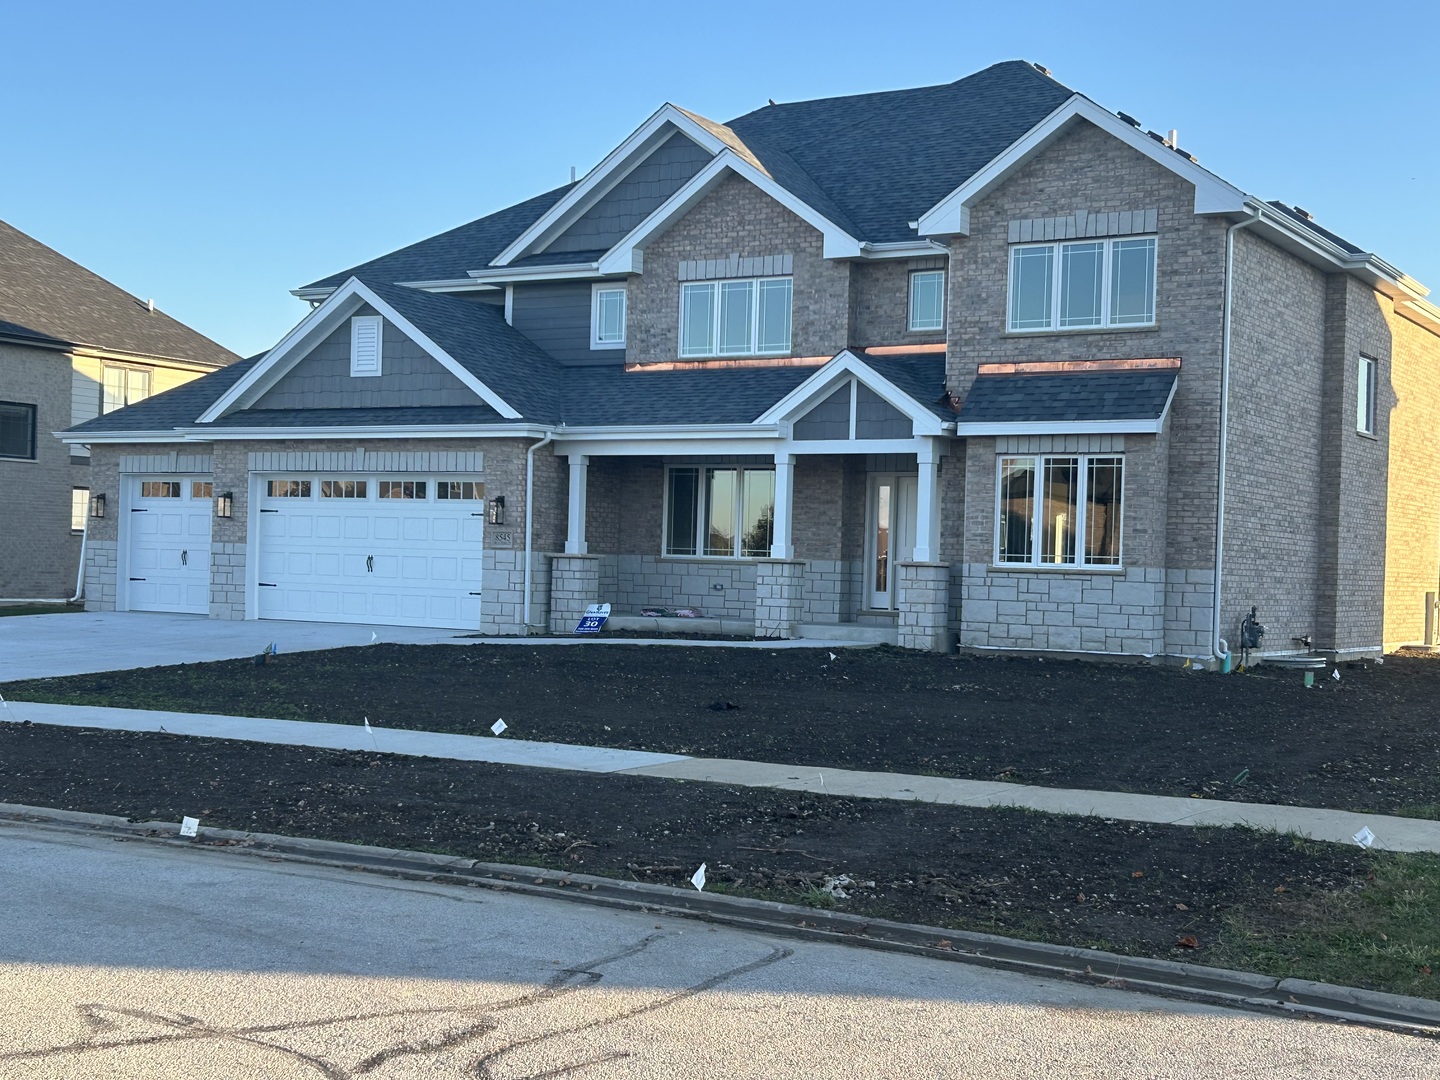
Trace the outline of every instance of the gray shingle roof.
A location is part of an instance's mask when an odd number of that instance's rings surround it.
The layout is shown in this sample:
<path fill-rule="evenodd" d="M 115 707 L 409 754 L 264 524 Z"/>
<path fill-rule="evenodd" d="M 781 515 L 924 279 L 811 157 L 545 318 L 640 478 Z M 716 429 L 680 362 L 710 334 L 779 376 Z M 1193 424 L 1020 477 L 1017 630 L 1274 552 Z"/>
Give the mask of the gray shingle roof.
<path fill-rule="evenodd" d="M 368 281 L 400 282 L 465 279 L 469 271 L 485 267 L 517 237 L 565 194 L 572 185 L 565 185 L 448 231 L 311 283 L 303 288 L 335 288 L 354 275 Z"/>
<path fill-rule="evenodd" d="M 917 401 L 923 404 L 944 421 L 954 421 L 957 415 L 949 408 L 945 388 L 945 359 L 943 355 L 926 355 L 912 358 L 863 357 L 863 362 Z"/>
<path fill-rule="evenodd" d="M 1178 373 L 1175 369 L 1139 370 L 1046 374 L 1014 374 L 982 375 L 974 381 L 957 418 L 961 424 L 1037 422 L 1151 420 L 1161 417 Z"/>
<path fill-rule="evenodd" d="M 167 431 L 190 424 L 260 360 L 265 354 L 257 355 L 241 360 L 184 384 L 114 412 L 96 417 L 68 430 L 75 432 L 116 433 L 143 431 Z"/>
<path fill-rule="evenodd" d="M 1311 218 L 1301 213 L 1297 209 L 1276 200 L 1270 200 L 1267 204 L 1281 213 L 1293 222 L 1340 247 L 1352 255 L 1364 254 L 1364 250 L 1327 229 L 1319 225 Z"/>
<path fill-rule="evenodd" d="M 750 368 L 697 371 L 626 372 L 617 366 L 569 369 L 566 373 L 564 420 L 569 425 L 682 424 L 724 424 L 749 423 L 811 375 L 815 369 L 802 367 Z"/>
<path fill-rule="evenodd" d="M 8 224 L 0 220 L 0 335 L 31 339 L 44 344 L 85 345 L 139 357 L 175 359 L 216 366 L 230 364 L 239 356 L 161 311 L 150 312 L 144 302 Z"/>

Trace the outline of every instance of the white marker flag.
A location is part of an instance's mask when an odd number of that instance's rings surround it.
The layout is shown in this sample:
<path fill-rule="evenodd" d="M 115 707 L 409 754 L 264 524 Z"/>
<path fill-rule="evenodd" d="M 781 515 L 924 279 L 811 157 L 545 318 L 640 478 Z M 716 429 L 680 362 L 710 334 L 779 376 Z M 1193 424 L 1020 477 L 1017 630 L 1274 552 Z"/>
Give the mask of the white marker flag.
<path fill-rule="evenodd" d="M 1332 670 L 1331 678 L 1336 681 L 1341 681 L 1341 675 L 1338 669 Z"/>
<path fill-rule="evenodd" d="M 197 836 L 199 819 L 187 816 L 182 818 L 179 834 L 184 837 L 193 837 Z"/>
<path fill-rule="evenodd" d="M 702 863 L 690 880 L 697 890 L 703 891 L 706 880 L 706 874 L 707 864 Z"/>
<path fill-rule="evenodd" d="M 500 735 L 507 729 L 508 725 L 502 719 L 498 719 L 491 727 L 491 730 L 494 735 Z"/>
<path fill-rule="evenodd" d="M 1376 837 L 1368 826 L 1364 826 L 1353 838 L 1356 843 L 1365 848 L 1373 847 Z"/>

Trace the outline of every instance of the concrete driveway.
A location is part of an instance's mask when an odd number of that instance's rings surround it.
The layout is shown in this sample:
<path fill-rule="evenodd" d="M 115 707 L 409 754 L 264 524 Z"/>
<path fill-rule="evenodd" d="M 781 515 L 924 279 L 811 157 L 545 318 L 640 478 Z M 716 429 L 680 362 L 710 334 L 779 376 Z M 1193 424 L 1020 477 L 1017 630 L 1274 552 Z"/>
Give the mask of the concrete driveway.
<path fill-rule="evenodd" d="M 464 632 L 453 630 L 302 622 L 213 620 L 201 615 L 130 612 L 89 612 L 0 618 L 0 682 L 15 680 L 255 656 L 273 641 L 281 653 L 329 649 L 370 644 L 373 633 L 379 642 L 427 644 L 454 640 Z"/>

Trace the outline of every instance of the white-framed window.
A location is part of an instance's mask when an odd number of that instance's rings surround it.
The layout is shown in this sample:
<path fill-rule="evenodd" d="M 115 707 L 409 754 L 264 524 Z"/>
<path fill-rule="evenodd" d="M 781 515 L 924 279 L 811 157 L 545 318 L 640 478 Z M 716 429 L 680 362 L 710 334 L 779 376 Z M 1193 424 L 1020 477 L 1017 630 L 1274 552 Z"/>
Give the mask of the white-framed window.
<path fill-rule="evenodd" d="M 109 413 L 147 398 L 151 396 L 152 374 L 148 369 L 133 368 L 104 365 L 102 373 L 103 384 L 102 413 Z"/>
<path fill-rule="evenodd" d="M 769 558 L 773 535 L 774 499 L 774 467 L 704 466 L 672 466 L 667 471 L 664 550 L 666 555 L 735 558 Z"/>
<path fill-rule="evenodd" d="M 1142 326 L 1155 324 L 1156 269 L 1157 241 L 1155 237 L 1101 239 L 1043 244 L 1011 245 L 1007 325 L 1011 332 Z"/>
<path fill-rule="evenodd" d="M 1115 568 L 1121 566 L 1121 541 L 1123 517 L 1123 456 L 1107 455 L 1029 455 L 1003 456 L 998 459 L 997 516 L 995 563 L 999 565 L 1062 566 Z"/>
<path fill-rule="evenodd" d="M 473 501 L 484 500 L 484 482 L 469 480 L 441 480 L 436 483 L 436 496 L 438 500 L 454 500 Z"/>
<path fill-rule="evenodd" d="M 789 353 L 791 345 L 792 278 L 782 277 L 685 283 L 681 287 L 680 357 L 733 356 Z"/>
<path fill-rule="evenodd" d="M 382 500 L 406 500 L 427 501 L 427 482 L 423 480 L 379 480 L 378 497 Z"/>
<path fill-rule="evenodd" d="M 88 513 L 90 492 L 88 488 L 80 487 L 72 488 L 71 517 L 70 527 L 73 532 L 85 531 Z"/>
<path fill-rule="evenodd" d="M 366 315 L 351 317 L 351 354 L 350 373 L 352 377 L 365 377 L 380 376 L 382 372 L 383 332 L 383 317 Z"/>
<path fill-rule="evenodd" d="M 1376 430 L 1376 385 L 1377 365 L 1374 359 L 1361 355 L 1358 359 L 1357 402 L 1356 430 L 1362 434 L 1374 435 Z"/>
<path fill-rule="evenodd" d="M 310 498 L 312 491 L 312 481 L 307 480 L 267 480 L 266 496 L 270 498 Z"/>
<path fill-rule="evenodd" d="M 364 500 L 368 498 L 368 484 L 366 480 L 345 479 L 347 480 L 321 480 L 320 485 L 320 498 L 325 499 L 345 499 Z"/>
<path fill-rule="evenodd" d="M 623 285 L 595 284 L 592 289 L 591 337 L 590 348 L 595 349 L 619 349 L 625 347 L 626 333 L 626 290 Z"/>
<path fill-rule="evenodd" d="M 911 331 L 935 331 L 944 329 L 944 310 L 945 270 L 911 271 L 909 278 L 909 310 L 907 328 Z"/>
<path fill-rule="evenodd" d="M 140 494 L 142 498 L 151 498 L 180 499 L 183 495 L 180 481 L 142 481 Z"/>

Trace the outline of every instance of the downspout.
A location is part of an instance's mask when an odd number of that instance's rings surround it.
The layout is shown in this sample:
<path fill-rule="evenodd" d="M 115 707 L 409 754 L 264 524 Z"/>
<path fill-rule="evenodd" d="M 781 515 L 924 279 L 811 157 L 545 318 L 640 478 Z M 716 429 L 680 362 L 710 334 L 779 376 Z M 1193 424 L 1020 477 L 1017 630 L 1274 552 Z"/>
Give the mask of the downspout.
<path fill-rule="evenodd" d="M 1221 603 L 1228 426 L 1228 402 L 1232 328 L 1234 237 L 1237 232 L 1260 221 L 1262 210 L 1256 205 L 1252 216 L 1230 226 L 1226 234 L 1226 253 L 1224 311 L 1223 317 L 1217 490 L 1213 604 L 1212 609 L 1212 650 L 1215 658 L 1221 658 L 1228 649 L 1221 635 Z"/>
<path fill-rule="evenodd" d="M 531 610 L 532 578 L 534 459 L 534 452 L 552 442 L 555 434 L 551 432 L 528 448 L 526 468 L 525 525 L 523 620 L 524 632 L 528 634 L 529 630 Z"/>

